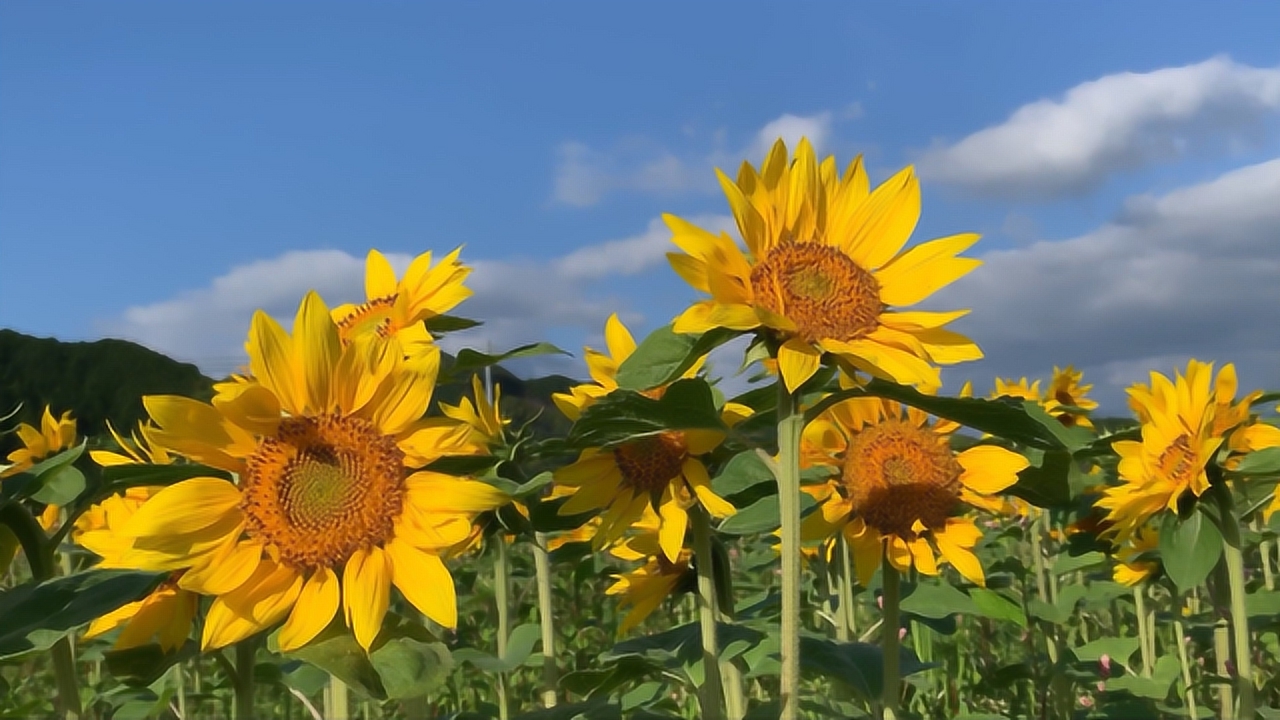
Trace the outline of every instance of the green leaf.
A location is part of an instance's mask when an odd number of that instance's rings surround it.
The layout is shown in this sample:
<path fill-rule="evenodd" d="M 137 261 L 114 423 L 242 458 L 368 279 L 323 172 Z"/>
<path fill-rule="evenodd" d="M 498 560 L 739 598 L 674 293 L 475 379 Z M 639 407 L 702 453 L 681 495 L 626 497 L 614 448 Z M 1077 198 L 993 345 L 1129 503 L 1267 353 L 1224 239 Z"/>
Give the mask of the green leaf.
<path fill-rule="evenodd" d="M 399 700 L 426 696 L 434 691 L 447 680 L 453 663 L 448 648 L 441 642 L 428 642 L 407 636 L 397 636 L 379 640 L 370 651 L 369 660 L 382 683 L 388 699 Z"/>
<path fill-rule="evenodd" d="M 89 570 L 84 572 L 45 581 L 41 583 L 31 582 L 0 592 L 0 659 L 36 650 L 46 649 L 69 631 L 150 593 L 166 575 L 161 573 L 114 570 Z"/>
<path fill-rule="evenodd" d="M 820 675 L 843 682 L 862 698 L 870 700 L 880 698 L 883 686 L 883 651 L 879 645 L 858 642 L 842 643 L 810 635 L 802 635 L 800 639 L 800 660 L 802 672 Z M 900 646 L 900 677 L 906 677 L 937 665 L 921 663 L 911 650 Z"/>
<path fill-rule="evenodd" d="M 144 686 L 149 685 L 160 679 L 172 665 L 199 656 L 199 644 L 188 639 L 180 648 L 170 652 L 163 650 L 159 644 L 153 643 L 137 647 L 118 650 L 108 650 L 103 656 L 106 667 L 113 678 L 135 686 Z"/>
<path fill-rule="evenodd" d="M 101 472 L 104 485 L 112 490 L 122 490 L 130 487 L 165 486 L 197 477 L 214 477 L 231 480 L 230 474 L 223 470 L 204 465 L 188 463 L 184 464 L 126 464 L 104 467 Z"/>
<path fill-rule="evenodd" d="M 494 355 L 482 353 L 469 348 L 459 351 L 452 365 L 441 371 L 439 383 L 443 384 L 465 376 L 469 373 L 509 360 L 551 354 L 571 355 L 550 343 L 540 342 L 520 346 L 506 352 Z"/>
<path fill-rule="evenodd" d="M 671 384 L 660 399 L 654 400 L 633 391 L 617 390 L 588 408 L 571 428 L 568 439 L 570 443 L 580 447 L 607 447 L 640 437 L 658 434 L 669 430 L 698 429 L 727 430 L 721 421 L 710 385 L 703 379 L 683 379 Z"/>
<path fill-rule="evenodd" d="M 971 597 L 948 583 L 930 581 L 918 583 L 913 591 L 900 601 L 900 610 L 924 618 L 939 619 L 956 614 L 977 614 L 978 608 Z"/>
<path fill-rule="evenodd" d="M 1104 654 L 1126 667 L 1131 667 L 1130 658 L 1139 648 L 1140 642 L 1138 638 L 1132 637 L 1105 637 L 1071 649 L 1079 662 L 1098 662 Z"/>
<path fill-rule="evenodd" d="M 1005 492 L 1023 499 L 1035 506 L 1043 508 L 1060 508 L 1069 506 L 1071 502 L 1071 487 L 1070 478 L 1075 465 L 1070 454 L 1064 451 L 1051 451 L 1043 453 L 1038 464 L 1034 462 L 1035 453 L 1028 454 L 1034 463 L 1019 473 L 1017 482 Z"/>
<path fill-rule="evenodd" d="M 1177 658 L 1171 655 L 1164 655 L 1157 660 L 1151 677 L 1147 678 L 1132 674 L 1111 678 L 1106 681 L 1106 689 L 1110 691 L 1127 691 L 1136 696 L 1158 700 L 1162 700 L 1167 697 L 1171 686 L 1179 674 L 1180 670 L 1180 664 Z"/>
<path fill-rule="evenodd" d="M 477 320 L 442 314 L 427 318 L 424 322 L 427 330 L 436 335 L 459 331 L 481 326 L 482 322 Z"/>
<path fill-rule="evenodd" d="M 1271 447 L 1251 452 L 1245 455 L 1233 472 L 1240 475 L 1271 475 L 1280 474 L 1280 447 Z"/>
<path fill-rule="evenodd" d="M 637 708 L 649 705 L 662 698 L 665 694 L 667 687 L 666 683 L 650 681 L 639 685 L 623 695 L 620 700 L 622 713 L 629 712 Z"/>
<path fill-rule="evenodd" d="M 679 378 L 701 358 L 718 346 L 743 333 L 725 328 L 716 328 L 700 335 L 679 334 L 674 332 L 670 324 L 655 330 L 646 337 L 619 367 L 616 378 L 620 387 L 627 390 L 643 391 L 664 385 Z"/>
<path fill-rule="evenodd" d="M 1280 615 L 1280 592 L 1260 589 L 1252 593 L 1246 595 L 1246 612 L 1249 617 L 1269 616 Z"/>
<path fill-rule="evenodd" d="M 511 631 L 507 645 L 507 653 L 505 657 L 499 658 L 474 648 L 460 648 L 454 651 L 454 657 L 460 662 L 470 663 L 479 669 L 488 673 L 510 672 L 523 665 L 533 652 L 533 648 L 541 639 L 540 624 L 522 624 Z"/>
<path fill-rule="evenodd" d="M 776 479 L 755 450 L 749 450 L 737 454 L 726 463 L 721 471 L 712 481 L 712 489 L 722 497 L 736 495 L 762 483 L 774 483 Z"/>
<path fill-rule="evenodd" d="M 774 494 L 766 496 L 724 520 L 717 528 L 719 532 L 730 535 L 750 535 L 771 532 L 779 528 L 781 523 L 778 495 Z M 817 507 L 817 501 L 806 493 L 800 493 L 800 507 L 802 516 Z"/>
<path fill-rule="evenodd" d="M 1063 554 L 1059 555 L 1055 561 L 1053 567 L 1054 574 L 1059 576 L 1099 565 L 1106 561 L 1106 555 L 1097 551 L 1091 551 L 1079 555 Z"/>
<path fill-rule="evenodd" d="M 1217 563 L 1222 553 L 1223 539 L 1216 525 L 1198 508 L 1183 520 L 1173 513 L 1166 513 L 1160 528 L 1160 554 L 1164 570 L 1180 591 L 1185 592 L 1203 583 L 1208 574 Z"/>
<path fill-rule="evenodd" d="M 607 698 L 601 697 L 586 702 L 567 704 L 560 704 L 555 707 L 517 715 L 513 720 L 622 720 L 621 708 L 617 705 L 608 703 Z"/>
<path fill-rule="evenodd" d="M 1015 602 L 995 591 L 984 588 L 972 588 L 969 593 L 979 614 L 992 619 L 1012 622 L 1023 628 L 1027 627 L 1027 619 L 1021 607 Z"/>
<path fill-rule="evenodd" d="M 383 701 L 388 697 L 380 676 L 363 649 L 359 645 L 339 617 L 331 624 L 306 646 L 289 653 L 284 656 L 302 660 L 323 670 L 336 677 L 364 696 Z"/>
<path fill-rule="evenodd" d="M 48 505 L 64 506 L 73 502 L 84 490 L 86 486 L 86 480 L 84 474 L 72 464 L 63 464 L 50 469 L 40 475 L 38 482 L 38 488 L 31 496 L 33 500 Z"/>
<path fill-rule="evenodd" d="M 925 395 L 912 388 L 874 378 L 864 387 L 834 393 L 805 412 L 806 423 L 836 403 L 853 397 L 875 396 L 898 401 L 942 418 L 948 419 L 982 432 L 1014 442 L 1046 450 L 1071 450 L 1082 437 L 1076 433 L 1064 433 L 1046 424 L 1041 416 L 1043 412 L 1033 414 L 1026 405 L 1037 405 L 1010 398 L 991 400 L 975 398 L 959 398 Z"/>
<path fill-rule="evenodd" d="M 20 545 L 18 538 L 7 525 L 0 524 L 0 576 L 4 575 L 15 557 Z"/>

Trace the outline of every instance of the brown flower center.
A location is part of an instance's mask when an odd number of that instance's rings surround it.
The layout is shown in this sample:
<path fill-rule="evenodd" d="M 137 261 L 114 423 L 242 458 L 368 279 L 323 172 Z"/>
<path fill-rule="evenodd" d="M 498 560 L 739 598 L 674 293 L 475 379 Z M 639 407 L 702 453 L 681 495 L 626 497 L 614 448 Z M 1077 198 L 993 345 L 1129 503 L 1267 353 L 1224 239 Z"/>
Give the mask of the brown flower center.
<path fill-rule="evenodd" d="M 907 538 L 914 537 L 913 525 L 918 520 L 927 528 L 942 528 L 960 498 L 960 476 L 962 469 L 956 460 L 944 436 L 900 420 L 889 420 L 866 428 L 854 436 L 844 460 L 842 478 L 857 513 L 870 525 L 882 533 Z"/>
<path fill-rule="evenodd" d="M 1192 447 L 1188 434 L 1181 434 L 1161 454 L 1158 461 L 1159 470 L 1164 476 L 1179 486 L 1189 487 L 1193 479 L 1199 472 L 1202 466 L 1197 453 Z"/>
<path fill-rule="evenodd" d="M 863 337 L 876 329 L 883 306 L 878 282 L 872 274 L 836 248 L 816 242 L 785 242 L 776 246 L 752 269 L 750 278 L 757 302 L 766 309 L 795 323 L 800 337 L 811 342 L 826 339 L 849 341 Z"/>
<path fill-rule="evenodd" d="M 391 317 L 397 296 L 393 294 L 388 296 L 372 299 L 358 306 L 342 319 L 337 322 L 339 337 L 344 345 L 349 344 L 354 337 L 365 332 L 375 332 L 381 337 L 390 337 L 399 329 Z"/>
<path fill-rule="evenodd" d="M 404 488 L 403 454 L 392 438 L 381 434 L 367 420 L 326 414 L 318 417 L 296 417 L 282 420 L 277 435 L 261 442 L 256 452 L 248 459 L 246 472 L 241 481 L 247 534 L 277 548 L 282 562 L 298 568 L 336 567 L 360 548 L 379 544 L 390 538 L 394 521 L 401 513 Z"/>
<path fill-rule="evenodd" d="M 683 434 L 678 432 L 667 432 L 630 442 L 613 449 L 614 458 L 626 484 L 637 492 L 657 492 L 663 490 L 672 480 L 680 475 L 682 465 L 687 455 L 687 447 Z"/>

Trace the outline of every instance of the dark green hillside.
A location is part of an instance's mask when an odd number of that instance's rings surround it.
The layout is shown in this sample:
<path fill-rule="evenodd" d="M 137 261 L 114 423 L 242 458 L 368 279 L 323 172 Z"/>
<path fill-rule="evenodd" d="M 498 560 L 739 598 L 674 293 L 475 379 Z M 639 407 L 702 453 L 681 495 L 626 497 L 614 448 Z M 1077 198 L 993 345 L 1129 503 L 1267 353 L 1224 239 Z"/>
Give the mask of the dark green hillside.
<path fill-rule="evenodd" d="M 204 399 L 211 397 L 212 380 L 206 377 L 192 364 L 182 363 L 132 342 L 114 339 L 105 339 L 92 342 L 64 342 L 50 338 L 39 338 L 0 328 L 0 414 L 5 414 L 18 404 L 23 404 L 18 419 L 38 426 L 44 406 L 51 405 L 55 415 L 70 409 L 77 419 L 80 434 L 91 435 L 106 432 L 105 420 L 109 420 L 119 428 L 129 428 L 146 415 L 140 399 L 144 394 L 175 394 Z M 13 441 L 6 437 L 1 443 Z"/>

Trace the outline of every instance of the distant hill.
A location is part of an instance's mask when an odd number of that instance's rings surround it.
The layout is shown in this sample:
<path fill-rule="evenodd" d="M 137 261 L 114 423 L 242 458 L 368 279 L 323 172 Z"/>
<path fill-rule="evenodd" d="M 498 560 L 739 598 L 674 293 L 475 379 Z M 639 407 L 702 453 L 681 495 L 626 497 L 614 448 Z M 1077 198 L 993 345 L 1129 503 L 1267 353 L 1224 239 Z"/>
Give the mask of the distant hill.
<path fill-rule="evenodd" d="M 213 380 L 203 375 L 195 365 L 179 362 L 135 343 L 116 339 L 106 339 L 90 342 L 65 342 L 50 338 L 39 338 L 0 328 L 0 414 L 6 414 L 21 402 L 20 420 L 39 427 L 40 416 L 47 403 L 56 415 L 69 409 L 74 413 L 81 435 L 105 433 L 108 418 L 121 430 L 131 427 L 146 415 L 140 398 L 147 394 L 175 394 L 202 399 L 211 398 Z M 13 439 L 6 437 L 0 443 L 7 448 Z"/>
<path fill-rule="evenodd" d="M 48 403 L 56 414 L 70 409 L 76 418 L 81 436 L 106 433 L 106 419 L 121 430 L 130 428 L 146 416 L 140 397 L 150 394 L 177 394 L 204 400 L 211 398 L 214 380 L 203 375 L 195 365 L 180 362 L 135 343 L 110 338 L 91 342 L 65 342 L 50 338 L 39 338 L 0 328 L 0 417 L 22 403 L 17 420 L 39 426 L 40 414 Z M 565 391 L 577 381 L 557 375 L 524 380 L 499 367 L 493 368 L 493 381 L 502 387 L 502 411 L 518 425 L 534 419 L 534 430 L 544 435 L 565 433 L 570 424 L 550 400 L 553 393 Z M 470 389 L 469 379 L 437 388 L 435 399 L 453 404 Z M 14 446 L 14 436 L 0 437 L 0 458 Z M 447 356 L 442 362 L 446 367 L 453 360 Z"/>

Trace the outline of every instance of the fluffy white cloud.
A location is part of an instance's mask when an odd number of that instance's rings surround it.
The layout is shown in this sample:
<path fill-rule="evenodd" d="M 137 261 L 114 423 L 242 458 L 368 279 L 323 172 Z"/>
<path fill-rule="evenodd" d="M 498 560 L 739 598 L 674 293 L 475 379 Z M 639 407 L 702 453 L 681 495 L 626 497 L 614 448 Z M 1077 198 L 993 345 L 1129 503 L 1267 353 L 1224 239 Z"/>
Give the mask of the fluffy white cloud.
<path fill-rule="evenodd" d="M 1045 198 L 1082 193 L 1104 181 L 1112 173 L 1179 156 L 1190 147 L 1208 141 L 1242 141 L 1256 135 L 1263 117 L 1280 109 L 1280 68 L 1254 68 L 1219 56 L 1199 63 L 1144 73 L 1121 72 L 1074 86 L 1059 100 L 1043 99 L 1018 108 L 1005 122 L 974 133 L 949 146 L 924 152 L 918 164 L 923 177 L 958 185 L 977 194 L 1021 198 Z"/>
<path fill-rule="evenodd" d="M 332 305 L 363 300 L 364 259 L 339 250 L 292 251 L 278 257 L 235 267 L 206 286 L 154 304 L 133 307 L 99 327 L 106 334 L 131 339 L 177 358 L 196 363 L 207 373 L 221 376 L 244 363 L 243 341 L 253 312 L 260 308 L 288 325 L 300 299 L 308 289 L 315 289 Z M 599 332 L 612 308 L 628 311 L 627 303 L 595 285 L 608 277 L 641 273 L 664 263 L 666 252 L 673 249 L 666 226 L 657 218 L 639 235 L 588 246 L 552 260 L 469 260 L 473 270 L 467 284 L 476 294 L 461 307 L 461 314 L 484 321 L 484 326 L 447 336 L 441 344 L 451 351 L 463 346 L 499 349 L 547 339 L 550 332 L 559 331 L 578 337 Z M 722 216 L 704 216 L 690 219 L 710 229 L 730 229 L 733 220 Z M 538 364 L 538 371 L 577 371 L 577 366 L 555 359 Z M 406 255 L 388 256 L 401 273 L 411 259 Z M 625 318 L 634 321 L 641 317 L 634 311 Z"/>
<path fill-rule="evenodd" d="M 1124 385 L 1145 379 L 1148 369 L 1170 372 L 1189 357 L 1236 363 L 1244 386 L 1280 387 L 1280 325 L 1276 321 L 1280 292 L 1280 159 L 1234 170 L 1208 182 L 1175 190 L 1165 195 L 1133 197 L 1115 220 L 1079 237 L 986 253 L 985 265 L 938 294 L 935 306 L 974 308 L 956 326 L 979 342 L 990 359 L 952 371 L 986 387 L 993 373 L 1004 375 L 1045 375 L 1054 364 L 1085 366 L 1118 412 Z"/>
<path fill-rule="evenodd" d="M 607 151 L 601 151 L 579 142 L 566 142 L 558 148 L 558 164 L 555 172 L 553 200 L 558 203 L 580 207 L 595 205 L 612 192 L 632 192 L 671 194 L 690 192 L 714 192 L 718 187 L 712 168 L 735 169 L 744 157 L 760 160 L 778 137 L 782 137 L 792 148 L 802 136 L 808 138 L 820 151 L 830 139 L 834 117 L 830 111 L 808 116 L 785 114 L 767 124 L 756 133 L 748 147 L 737 151 L 728 151 L 722 131 L 713 136 L 712 149 L 704 154 L 679 155 L 653 143 L 635 138 L 620 142 Z M 861 112 L 861 106 L 854 104 L 842 114 L 842 118 L 857 117 Z"/>

